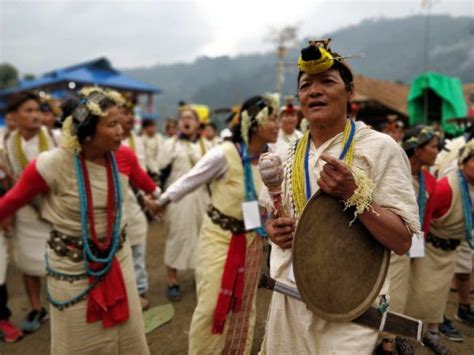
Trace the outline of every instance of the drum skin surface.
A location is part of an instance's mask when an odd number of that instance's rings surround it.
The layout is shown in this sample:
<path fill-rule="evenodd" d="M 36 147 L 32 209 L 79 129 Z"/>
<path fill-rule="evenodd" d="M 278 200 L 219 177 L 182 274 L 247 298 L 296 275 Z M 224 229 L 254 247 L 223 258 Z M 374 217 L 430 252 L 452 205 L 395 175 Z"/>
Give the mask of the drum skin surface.
<path fill-rule="evenodd" d="M 358 317 L 368 309 L 378 296 L 387 275 L 390 257 L 390 251 L 381 245 L 357 219 L 349 226 L 350 222 L 353 218 L 353 211 L 343 211 L 344 205 L 338 200 L 320 191 L 311 197 L 306 205 L 298 222 L 293 243 L 293 265 L 296 283 L 302 298 L 309 310 L 324 320 L 332 322 L 348 322 Z"/>

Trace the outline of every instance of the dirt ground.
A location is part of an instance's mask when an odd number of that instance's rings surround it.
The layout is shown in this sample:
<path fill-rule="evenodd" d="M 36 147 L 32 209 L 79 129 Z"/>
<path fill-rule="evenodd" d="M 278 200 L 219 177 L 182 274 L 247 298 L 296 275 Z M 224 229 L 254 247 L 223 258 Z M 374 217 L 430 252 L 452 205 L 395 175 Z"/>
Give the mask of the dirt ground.
<path fill-rule="evenodd" d="M 188 343 L 188 330 L 191 318 L 196 302 L 193 282 L 194 280 L 192 272 L 181 273 L 183 298 L 180 302 L 174 303 L 175 313 L 174 319 L 146 336 L 152 354 L 186 354 Z M 152 306 L 164 304 L 169 302 L 165 296 L 166 285 L 165 280 L 165 270 L 163 265 L 164 235 L 162 226 L 154 223 L 149 230 L 147 257 L 147 263 L 150 285 L 150 290 L 148 294 Z M 14 344 L 7 344 L 0 342 L 0 355 L 44 355 L 49 354 L 50 344 L 50 339 L 49 323 L 45 323 L 39 331 Z M 9 304 L 13 314 L 12 320 L 15 324 L 19 325 L 28 311 L 28 303 L 23 287 L 21 275 L 11 261 L 8 276 L 8 284 L 10 296 Z M 258 290 L 257 321 L 252 353 L 257 354 L 263 337 L 267 310 L 271 295 L 271 291 L 263 290 Z M 454 321 L 455 326 L 463 332 L 465 339 L 463 343 L 444 342 L 456 354 L 474 354 L 474 329 Z M 449 300 L 447 315 L 452 319 L 455 309 L 455 298 L 452 293 Z M 431 354 L 428 350 L 418 346 L 416 354 Z"/>

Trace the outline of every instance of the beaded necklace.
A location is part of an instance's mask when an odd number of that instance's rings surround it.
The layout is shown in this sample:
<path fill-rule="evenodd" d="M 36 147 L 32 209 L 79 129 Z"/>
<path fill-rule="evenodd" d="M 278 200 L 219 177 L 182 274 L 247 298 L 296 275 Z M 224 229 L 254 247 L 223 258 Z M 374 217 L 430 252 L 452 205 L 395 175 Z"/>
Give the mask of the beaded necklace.
<path fill-rule="evenodd" d="M 420 171 L 418 176 L 419 186 L 418 204 L 419 208 L 419 218 L 421 227 L 423 230 L 424 219 L 426 207 L 426 191 L 425 184 L 426 186 L 425 177 L 422 171 Z"/>
<path fill-rule="evenodd" d="M 472 232 L 473 224 L 473 218 L 472 203 L 469 190 L 469 186 L 461 170 L 458 170 L 459 184 L 460 189 L 463 208 L 463 213 L 465 236 L 466 240 L 471 248 L 472 250 L 474 247 L 474 237 Z"/>
<path fill-rule="evenodd" d="M 312 195 L 310 180 L 309 155 L 311 142 L 309 130 L 296 144 L 295 151 L 291 173 L 291 189 L 294 206 L 297 215 L 301 215 L 302 212 L 307 201 Z M 355 143 L 354 137 L 356 128 L 353 120 L 348 119 L 345 126 L 342 144 L 343 148 L 341 153 L 339 159 L 344 161 L 350 166 L 352 165 Z"/>
<path fill-rule="evenodd" d="M 128 138 L 128 143 L 130 148 L 135 152 L 136 150 L 135 137 L 134 139 L 133 133 L 130 133 L 130 136 Z"/>
<path fill-rule="evenodd" d="M 18 160 L 21 170 L 25 169 L 29 162 L 27 157 L 22 146 L 20 131 L 16 131 L 15 136 L 14 134 L 13 141 Z M 38 139 L 39 151 L 40 153 L 48 150 L 49 148 L 48 141 L 45 132 L 41 128 L 38 133 Z"/>
<path fill-rule="evenodd" d="M 86 298 L 87 294 L 97 285 L 100 280 L 112 267 L 113 261 L 120 244 L 120 229 L 122 214 L 122 195 L 119 172 L 115 158 L 113 154 L 109 153 L 106 160 L 107 182 L 107 234 L 104 242 L 98 239 L 95 227 L 95 221 L 93 213 L 93 206 L 91 186 L 84 156 L 75 155 L 74 160 L 79 193 L 82 235 L 83 249 L 83 258 L 86 275 L 93 278 L 87 288 L 76 296 L 66 301 L 60 301 L 53 299 L 48 290 L 48 299 L 56 308 L 63 309 L 80 301 Z M 104 251 L 108 251 L 105 257 L 97 257 L 92 253 L 88 233 L 89 229 L 92 237 L 92 241 L 99 250 Z M 65 278 L 72 276 L 52 270 L 49 266 L 48 260 L 46 260 L 49 271 Z M 102 264 L 98 267 L 92 266 L 91 263 Z"/>

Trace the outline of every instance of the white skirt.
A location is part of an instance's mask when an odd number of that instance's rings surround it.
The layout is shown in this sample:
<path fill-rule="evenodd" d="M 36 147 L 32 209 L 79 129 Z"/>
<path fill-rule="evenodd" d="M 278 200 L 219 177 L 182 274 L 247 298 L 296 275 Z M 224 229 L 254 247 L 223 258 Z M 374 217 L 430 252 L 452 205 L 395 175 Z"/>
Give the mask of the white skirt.
<path fill-rule="evenodd" d="M 164 259 L 166 265 L 172 268 L 180 270 L 195 269 L 195 253 L 202 223 L 209 201 L 209 196 L 207 192 L 204 188 L 200 188 L 195 191 L 185 196 L 179 202 L 168 205 L 166 218 L 168 225 L 168 232 L 165 247 Z"/>
<path fill-rule="evenodd" d="M 25 206 L 17 212 L 15 220 L 15 226 L 14 253 L 16 265 L 25 274 L 33 276 L 46 276 L 45 260 L 46 244 L 49 238 L 52 227 L 50 224 L 40 219 L 35 209 L 30 206 Z"/>

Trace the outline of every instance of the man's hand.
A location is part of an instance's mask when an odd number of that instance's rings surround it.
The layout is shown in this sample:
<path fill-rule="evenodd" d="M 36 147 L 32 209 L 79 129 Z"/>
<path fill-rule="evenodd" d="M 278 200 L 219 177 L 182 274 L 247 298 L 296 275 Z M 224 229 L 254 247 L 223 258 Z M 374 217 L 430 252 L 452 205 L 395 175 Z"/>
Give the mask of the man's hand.
<path fill-rule="evenodd" d="M 292 246 L 293 236 L 295 224 L 294 220 L 291 218 L 285 218 L 281 217 L 276 219 L 271 219 L 267 221 L 265 226 L 269 237 L 271 241 L 283 249 L 290 249 Z"/>
<path fill-rule="evenodd" d="M 166 209 L 166 206 L 160 207 L 157 203 L 153 196 L 149 195 L 144 195 L 144 200 L 146 208 L 150 213 L 154 215 L 156 219 L 160 221 L 164 218 L 164 214 Z"/>
<path fill-rule="evenodd" d="M 328 154 L 323 153 L 320 158 L 326 162 L 321 172 L 317 182 L 321 189 L 324 192 L 331 196 L 342 199 L 345 201 L 349 199 L 353 194 L 357 187 L 352 172 L 343 162 Z"/>

